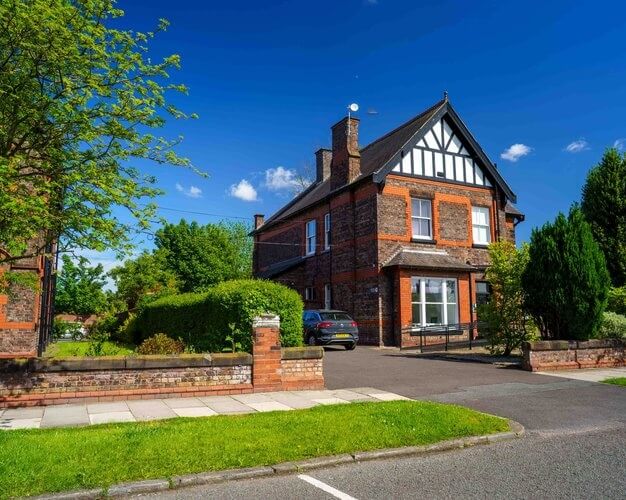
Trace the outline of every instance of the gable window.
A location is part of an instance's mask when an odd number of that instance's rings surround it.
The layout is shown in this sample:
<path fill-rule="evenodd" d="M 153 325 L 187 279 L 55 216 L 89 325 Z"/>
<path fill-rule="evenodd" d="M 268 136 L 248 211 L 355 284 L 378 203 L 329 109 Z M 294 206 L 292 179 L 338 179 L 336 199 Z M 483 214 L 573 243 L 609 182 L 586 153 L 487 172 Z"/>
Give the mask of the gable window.
<path fill-rule="evenodd" d="M 473 242 L 478 245 L 487 245 L 491 242 L 490 219 L 490 212 L 488 207 L 480 207 L 472 206 L 472 220 Z"/>
<path fill-rule="evenodd" d="M 454 324 L 458 323 L 457 279 L 451 278 L 433 278 L 413 277 L 411 281 L 412 323 L 421 326 Z"/>
<path fill-rule="evenodd" d="M 315 287 L 306 287 L 304 297 L 305 301 L 312 301 L 316 299 Z"/>
<path fill-rule="evenodd" d="M 332 293 L 330 284 L 325 284 L 324 289 L 324 308 L 327 309 L 331 309 L 332 302 L 331 301 L 331 295 Z"/>
<path fill-rule="evenodd" d="M 316 248 L 316 220 L 311 220 L 306 223 L 306 255 L 311 255 L 315 254 Z"/>
<path fill-rule="evenodd" d="M 411 215 L 412 223 L 412 237 L 418 239 L 425 239 L 429 240 L 432 239 L 432 213 L 431 200 L 428 199 L 412 198 L 412 211 Z"/>
<path fill-rule="evenodd" d="M 330 213 L 326 213 L 324 217 L 324 249 L 326 250 L 330 249 L 331 239 L 331 218 Z"/>

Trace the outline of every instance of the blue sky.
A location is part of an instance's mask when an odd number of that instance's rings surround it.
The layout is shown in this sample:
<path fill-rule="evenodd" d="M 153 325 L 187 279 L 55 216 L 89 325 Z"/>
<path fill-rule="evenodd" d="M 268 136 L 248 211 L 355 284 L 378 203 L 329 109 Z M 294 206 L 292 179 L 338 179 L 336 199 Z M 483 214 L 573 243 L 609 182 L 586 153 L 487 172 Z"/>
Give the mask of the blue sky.
<path fill-rule="evenodd" d="M 543 224 L 578 200 L 587 170 L 598 161 L 604 149 L 626 139 L 625 105 L 626 101 L 626 7 L 617 2 L 557 1 L 552 2 L 355 0 L 327 1 L 205 1 L 119 0 L 118 6 L 127 12 L 120 25 L 145 32 L 154 27 L 158 18 L 166 17 L 172 25 L 154 41 L 152 58 L 174 52 L 182 56 L 182 69 L 171 76 L 189 86 L 189 96 L 176 98 L 175 102 L 186 111 L 199 113 L 199 120 L 169 123 L 164 132 L 171 137 L 181 134 L 186 138 L 178 150 L 210 175 L 207 180 L 180 168 L 149 167 L 167 194 L 158 200 L 163 207 L 250 219 L 255 212 L 270 215 L 290 198 L 291 173 L 314 166 L 314 150 L 330 144 L 330 126 L 344 116 L 347 104 L 357 102 L 361 108 L 360 142 L 363 146 L 439 100 L 446 89 L 452 103 L 518 196 L 518 206 L 528 217 L 519 227 L 519 241 L 528 240 L 532 227 Z M 203 223 L 221 218 L 162 210 L 161 215 L 175 222 L 183 216 Z M 92 261 L 111 261 L 110 255 L 98 256 Z M 516 144 L 512 154 L 500 156 Z"/>

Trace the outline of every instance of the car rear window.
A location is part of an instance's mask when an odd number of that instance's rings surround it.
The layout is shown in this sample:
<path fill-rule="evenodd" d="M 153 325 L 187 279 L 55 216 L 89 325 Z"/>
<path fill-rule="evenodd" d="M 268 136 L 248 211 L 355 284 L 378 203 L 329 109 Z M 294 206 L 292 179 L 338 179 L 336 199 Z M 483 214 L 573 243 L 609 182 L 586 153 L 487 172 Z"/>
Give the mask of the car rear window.
<path fill-rule="evenodd" d="M 346 313 L 336 312 L 331 312 L 327 313 L 320 313 L 322 320 L 335 320 L 340 321 L 347 320 L 351 320 L 351 319 Z"/>

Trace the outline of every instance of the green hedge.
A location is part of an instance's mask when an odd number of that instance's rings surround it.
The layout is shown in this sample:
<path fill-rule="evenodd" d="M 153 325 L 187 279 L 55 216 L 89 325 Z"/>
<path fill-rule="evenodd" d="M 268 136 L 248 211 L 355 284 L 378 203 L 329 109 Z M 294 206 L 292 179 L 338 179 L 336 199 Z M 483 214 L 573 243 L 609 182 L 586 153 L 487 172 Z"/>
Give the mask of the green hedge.
<path fill-rule="evenodd" d="M 137 318 L 134 326 L 138 343 L 157 333 L 164 333 L 173 338 L 181 338 L 188 346 L 192 346 L 198 351 L 219 352 L 236 344 L 236 349 L 251 352 L 252 345 L 251 326 L 253 317 L 266 312 L 277 314 L 281 321 L 281 344 L 286 347 L 302 345 L 302 319 L 303 303 L 298 293 L 282 285 L 270 281 L 254 280 L 234 280 L 221 283 L 200 294 L 191 293 L 166 296 L 146 305 Z"/>

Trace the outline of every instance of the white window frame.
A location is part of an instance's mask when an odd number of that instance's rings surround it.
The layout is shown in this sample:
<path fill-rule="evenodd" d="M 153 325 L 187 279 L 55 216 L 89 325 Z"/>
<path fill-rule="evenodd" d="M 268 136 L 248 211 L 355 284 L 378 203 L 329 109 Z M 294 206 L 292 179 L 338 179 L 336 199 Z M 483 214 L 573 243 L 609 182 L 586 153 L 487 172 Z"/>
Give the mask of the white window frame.
<path fill-rule="evenodd" d="M 325 251 L 330 249 L 331 241 L 331 217 L 330 213 L 326 213 L 324 216 L 324 247 Z"/>
<path fill-rule="evenodd" d="M 304 297 L 305 301 L 311 301 L 315 300 L 315 290 L 313 286 L 306 286 L 305 289 Z"/>
<path fill-rule="evenodd" d="M 314 255 L 316 252 L 316 219 L 311 219 L 306 224 L 306 255 Z"/>
<path fill-rule="evenodd" d="M 411 200 L 411 230 L 413 239 L 432 240 L 433 238 L 433 225 L 432 221 L 433 217 L 432 203 L 432 199 L 412 197 Z M 413 225 L 413 220 L 428 220 L 429 226 L 429 235 L 420 235 L 414 234 Z M 422 202 L 427 202 L 430 208 L 430 217 L 426 217 L 421 214 L 421 206 Z M 418 202 L 418 206 L 420 207 L 420 215 L 416 214 L 414 208 L 414 202 Z"/>
<path fill-rule="evenodd" d="M 489 245 L 491 242 L 491 220 L 490 216 L 491 212 L 489 207 L 483 206 L 472 206 L 472 231 L 473 243 L 477 245 Z M 485 241 L 481 240 L 477 237 L 478 233 L 475 229 L 486 229 L 487 237 Z M 480 224 L 476 222 L 477 217 L 476 217 L 478 213 L 485 214 L 486 212 L 486 218 L 487 224 Z"/>
<path fill-rule="evenodd" d="M 332 289 L 331 284 L 325 284 L 324 287 L 324 308 L 327 309 L 331 309 L 332 305 Z"/>
<path fill-rule="evenodd" d="M 454 277 L 439 277 L 417 276 L 411 276 L 411 312 L 413 309 L 413 304 L 420 304 L 420 309 L 421 323 L 412 323 L 420 326 L 443 325 L 454 324 L 459 323 L 459 288 L 458 279 Z M 438 280 L 442 282 L 441 287 L 441 302 L 426 302 L 426 280 Z M 426 322 L 426 304 L 441 304 L 443 311 L 443 323 L 430 323 Z M 447 289 L 448 281 L 454 281 L 455 285 L 456 302 L 448 302 L 448 296 Z M 448 310 L 448 305 L 455 305 L 456 317 L 453 323 L 449 323 Z M 420 301 L 416 302 L 413 301 L 413 290 L 418 280 L 420 285 L 419 294 Z"/>

